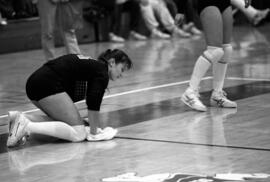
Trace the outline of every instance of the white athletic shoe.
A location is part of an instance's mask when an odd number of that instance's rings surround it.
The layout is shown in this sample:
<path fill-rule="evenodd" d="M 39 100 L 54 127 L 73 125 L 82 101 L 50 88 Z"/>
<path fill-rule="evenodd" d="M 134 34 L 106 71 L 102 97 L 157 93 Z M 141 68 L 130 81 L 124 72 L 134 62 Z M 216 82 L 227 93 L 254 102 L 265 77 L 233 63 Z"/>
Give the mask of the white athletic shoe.
<path fill-rule="evenodd" d="M 129 38 L 135 40 L 147 40 L 147 37 L 143 35 L 138 33 L 139 32 L 131 31 L 129 35 Z"/>
<path fill-rule="evenodd" d="M 26 136 L 29 135 L 26 130 L 26 127 L 29 122 L 29 121 L 21 112 L 15 111 L 10 111 L 9 114 L 9 134 L 7 142 L 7 147 L 13 147 L 19 144 L 25 144 L 26 140 Z"/>
<path fill-rule="evenodd" d="M 233 101 L 229 100 L 226 96 L 228 95 L 223 91 L 213 91 L 210 99 L 210 105 L 212 106 L 226 108 L 235 108 L 237 107 L 237 103 Z"/>
<path fill-rule="evenodd" d="M 193 90 L 190 88 L 188 88 L 183 94 L 181 97 L 182 102 L 191 108 L 198 111 L 206 111 L 207 109 L 206 107 L 199 99 L 200 96 L 198 91 L 197 90 Z"/>
<path fill-rule="evenodd" d="M 93 135 L 89 133 L 87 137 L 87 140 L 90 141 L 100 141 L 109 140 L 113 139 L 116 135 L 118 131 L 117 129 L 114 129 L 110 127 L 108 127 L 104 128 L 103 130 L 101 129 L 99 129 L 97 134 L 95 135 Z"/>
<path fill-rule="evenodd" d="M 174 37 L 187 38 L 191 37 L 191 34 L 187 32 L 186 32 L 183 30 L 179 28 L 175 28 L 172 34 L 173 36 Z"/>
<path fill-rule="evenodd" d="M 115 33 L 109 33 L 109 39 L 111 42 L 120 43 L 124 43 L 125 41 L 125 39 L 124 38 L 114 34 Z"/>
<path fill-rule="evenodd" d="M 156 29 L 153 29 L 151 33 L 150 37 L 154 39 L 168 39 L 172 37 L 168 34 L 162 32 Z"/>

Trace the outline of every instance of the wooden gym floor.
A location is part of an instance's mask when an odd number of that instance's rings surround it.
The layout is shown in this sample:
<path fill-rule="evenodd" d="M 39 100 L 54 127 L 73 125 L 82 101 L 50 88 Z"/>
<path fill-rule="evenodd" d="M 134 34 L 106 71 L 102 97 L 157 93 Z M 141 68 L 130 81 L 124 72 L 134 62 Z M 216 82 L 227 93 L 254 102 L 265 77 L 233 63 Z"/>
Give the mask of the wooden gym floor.
<path fill-rule="evenodd" d="M 102 51 L 108 48 L 118 48 L 126 50 L 134 62 L 134 69 L 125 75 L 121 80 L 111 83 L 102 105 L 102 121 L 120 130 L 114 141 L 98 142 L 69 143 L 42 136 L 31 136 L 26 146 L 8 150 L 5 145 L 7 137 L 7 110 L 18 110 L 33 113 L 39 112 L 27 99 L 24 88 L 27 77 L 43 63 L 43 52 L 39 50 L 0 55 L 0 172 L 0 182 L 60 181 L 67 182 L 97 182 L 105 178 L 129 172 L 135 172 L 140 176 L 163 173 L 182 173 L 210 175 L 217 173 L 270 173 L 270 58 L 270 25 L 266 25 L 256 28 L 245 25 L 235 27 L 233 39 L 234 52 L 225 83 L 225 90 L 230 98 L 238 103 L 238 109 L 225 109 L 211 108 L 205 113 L 193 111 L 183 105 L 179 98 L 187 86 L 195 60 L 204 49 L 204 39 L 200 37 L 194 37 L 190 39 L 150 40 L 144 42 L 128 41 L 124 44 L 98 43 L 81 45 L 82 52 L 95 58 Z M 204 103 L 209 104 L 212 79 L 210 70 L 202 82 L 201 89 Z M 77 104 L 82 116 L 86 115 L 85 104 L 81 102 Z M 63 49 L 59 48 L 57 53 L 61 54 Z"/>

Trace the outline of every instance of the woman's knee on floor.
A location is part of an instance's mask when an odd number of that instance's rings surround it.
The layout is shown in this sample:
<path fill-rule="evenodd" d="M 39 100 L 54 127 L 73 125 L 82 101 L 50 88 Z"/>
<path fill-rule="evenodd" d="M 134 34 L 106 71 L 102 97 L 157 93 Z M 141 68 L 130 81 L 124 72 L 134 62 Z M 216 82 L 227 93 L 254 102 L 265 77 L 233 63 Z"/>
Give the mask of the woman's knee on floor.
<path fill-rule="evenodd" d="M 85 140 L 87 136 L 87 131 L 86 133 L 85 127 L 84 125 L 81 125 L 77 126 L 72 126 L 76 132 L 74 135 L 74 137 L 72 137 L 72 142 L 80 142 Z"/>

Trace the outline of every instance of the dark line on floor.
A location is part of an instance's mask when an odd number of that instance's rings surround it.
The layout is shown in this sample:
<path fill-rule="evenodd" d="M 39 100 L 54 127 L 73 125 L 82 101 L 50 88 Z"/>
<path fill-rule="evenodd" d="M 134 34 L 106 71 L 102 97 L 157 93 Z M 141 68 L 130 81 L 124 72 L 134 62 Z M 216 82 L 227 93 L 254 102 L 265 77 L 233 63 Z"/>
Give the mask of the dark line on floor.
<path fill-rule="evenodd" d="M 270 152 L 270 149 L 264 148 L 245 147 L 240 146 L 224 145 L 210 144 L 194 143 L 188 142 L 174 141 L 166 140 L 150 139 L 136 138 L 130 137 L 126 137 L 118 136 L 114 138 L 121 139 L 135 140 L 142 141 L 149 141 L 153 142 L 168 143 L 178 144 L 191 145 L 198 146 L 213 147 L 226 148 L 239 149 L 250 150 L 265 151 Z"/>

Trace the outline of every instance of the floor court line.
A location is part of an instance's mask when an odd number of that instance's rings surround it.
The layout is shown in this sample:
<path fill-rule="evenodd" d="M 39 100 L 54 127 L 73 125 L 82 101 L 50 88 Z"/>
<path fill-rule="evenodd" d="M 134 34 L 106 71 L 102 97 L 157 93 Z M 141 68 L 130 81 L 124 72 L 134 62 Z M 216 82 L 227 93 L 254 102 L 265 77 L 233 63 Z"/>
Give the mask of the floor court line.
<path fill-rule="evenodd" d="M 134 140 L 155 142 L 168 143 L 178 144 L 187 145 L 203 146 L 208 147 L 215 147 L 224 148 L 237 149 L 248 150 L 252 150 L 263 151 L 270 152 L 270 149 L 268 148 L 250 147 L 239 146 L 229 145 L 210 144 L 198 143 L 189 142 L 173 141 L 168 140 L 152 139 L 148 139 L 132 137 L 117 136 L 114 138 L 121 139 Z"/>
<path fill-rule="evenodd" d="M 115 94 L 104 96 L 104 99 L 116 97 L 130 94 L 137 93 L 145 91 L 153 90 L 156 89 L 168 87 L 185 84 L 189 82 L 189 80 L 185 80 L 185 81 L 171 83 L 167 84 L 159 85 L 151 87 L 147 87 L 145 88 L 128 91 Z M 232 80 L 236 80 L 253 81 L 270 81 L 270 79 L 264 79 L 250 78 L 232 77 L 228 77 L 225 79 Z M 30 113 L 35 112 L 40 110 L 38 109 L 34 109 L 32 110 L 25 111 L 22 113 Z M 208 76 L 210 77 L 205 77 L 201 80 L 207 80 L 212 79 L 212 76 Z M 1 117 L 0 115 L 0 119 L 3 118 L 7 117 L 7 115 L 2 115 Z M 79 101 L 81 102 L 77 102 L 77 104 L 83 103 L 86 101 Z"/>

